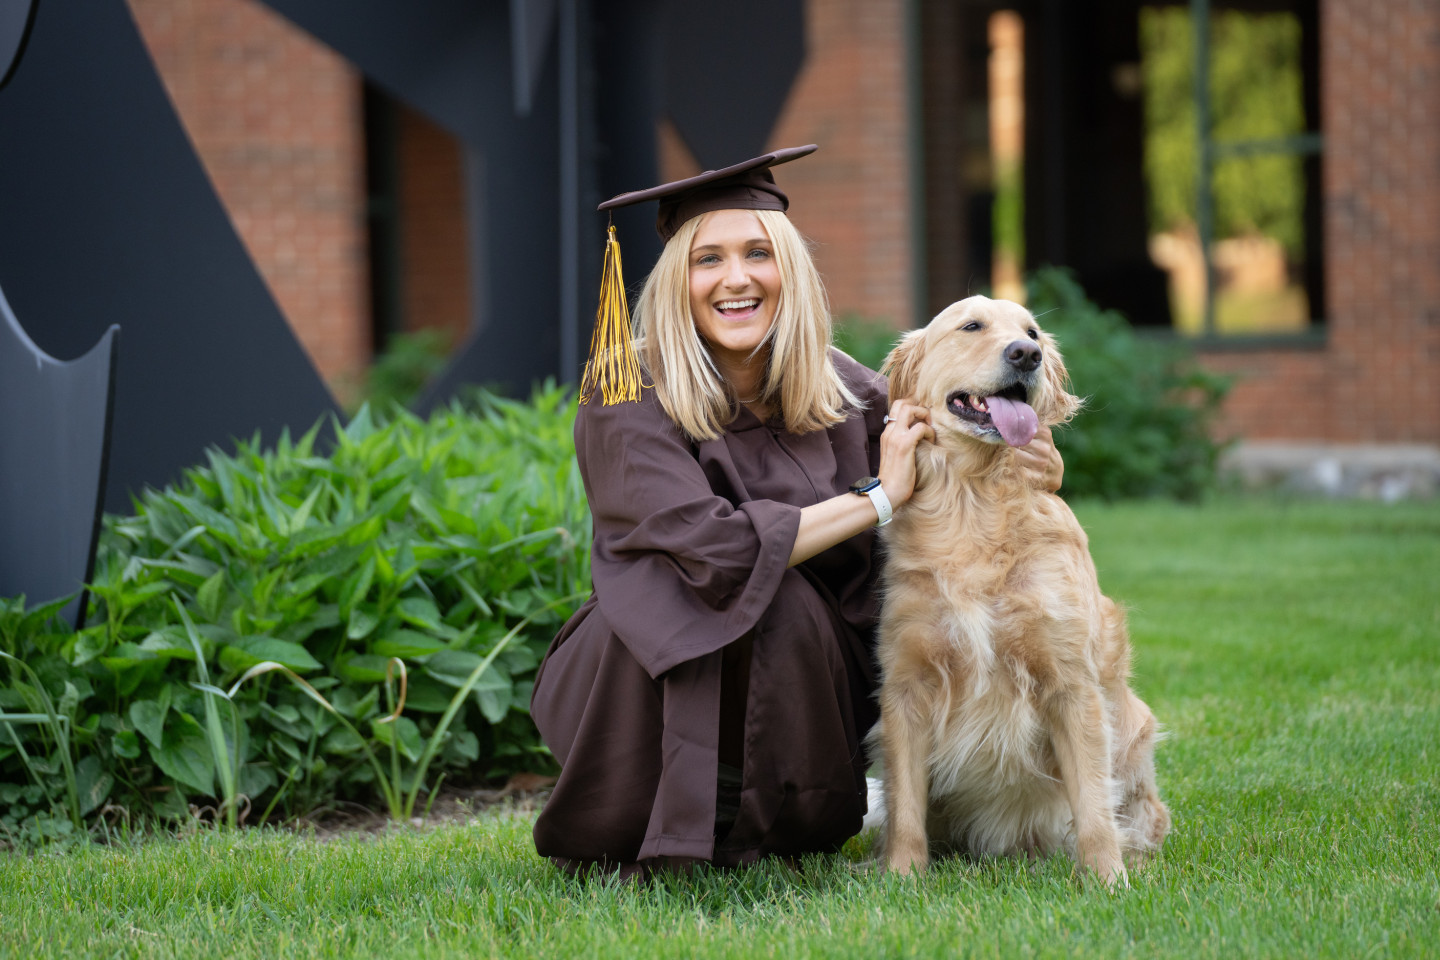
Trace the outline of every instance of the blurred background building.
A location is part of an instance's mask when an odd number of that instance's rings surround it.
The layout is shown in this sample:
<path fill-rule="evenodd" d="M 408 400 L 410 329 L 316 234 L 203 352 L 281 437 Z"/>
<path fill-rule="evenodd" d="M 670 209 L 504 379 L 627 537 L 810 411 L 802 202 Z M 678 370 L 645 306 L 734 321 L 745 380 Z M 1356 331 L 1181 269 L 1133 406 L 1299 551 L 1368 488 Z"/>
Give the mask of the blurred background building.
<path fill-rule="evenodd" d="M 726 153 L 726 124 L 754 112 L 767 147 L 820 143 L 816 156 L 780 171 L 797 225 L 811 239 L 837 315 L 912 326 L 967 293 L 1022 296 L 1024 272 L 1047 263 L 1071 268 L 1092 298 L 1146 329 L 1192 339 L 1207 367 L 1236 376 L 1222 428 L 1245 441 L 1252 465 L 1299 450 L 1379 449 L 1433 464 L 1440 448 L 1440 5 L 1430 0 L 1249 0 L 1166 3 L 1129 0 L 809 0 L 676 12 L 688 6 L 640 0 L 472 0 L 495 11 L 496 30 L 530 31 L 534 78 L 578 48 L 579 160 L 603 171 L 581 182 L 574 206 L 750 156 L 745 135 Z M 297 24 L 322 22 L 320 0 L 127 0 L 149 52 L 235 227 L 316 368 L 339 394 L 353 393 L 371 360 L 403 334 L 426 330 L 457 350 L 494 305 L 496 284 L 554 284 L 553 272 L 481 277 L 483 252 L 506 242 L 503 222 L 477 238 L 473 168 L 486 149 L 400 91 Z M 604 221 L 580 214 L 575 223 L 580 296 L 558 306 L 575 330 L 568 349 L 537 332 L 534 347 L 548 358 L 526 370 L 576 377 L 593 307 Z M 621 224 L 633 288 L 659 247 L 643 216 Z M 560 26 L 551 32 L 523 24 L 537 9 Z M 1207 73 L 1197 84 L 1195 44 L 1208 42 Z M 1197 115 L 1209 115 L 1208 138 L 1197 138 Z M 1193 28 L 1208 11 L 1208 38 Z M 774 38 L 791 28 L 799 44 Z"/>

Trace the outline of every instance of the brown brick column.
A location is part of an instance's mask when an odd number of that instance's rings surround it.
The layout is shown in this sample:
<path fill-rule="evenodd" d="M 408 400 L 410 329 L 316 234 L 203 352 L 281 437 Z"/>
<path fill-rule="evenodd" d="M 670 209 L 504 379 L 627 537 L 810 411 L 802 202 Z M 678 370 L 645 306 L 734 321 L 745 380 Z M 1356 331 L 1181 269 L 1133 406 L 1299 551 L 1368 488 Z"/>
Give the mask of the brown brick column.
<path fill-rule="evenodd" d="M 830 295 L 834 316 L 857 314 L 908 326 L 912 316 L 909 151 L 905 57 L 905 0 L 809 0 L 807 7 L 807 58 L 771 139 L 771 147 L 818 143 L 821 149 L 813 157 L 783 169 L 783 185 L 791 197 L 793 220 L 802 232 L 816 242 L 815 258 Z"/>
<path fill-rule="evenodd" d="M 1285 349 L 1205 355 L 1206 365 L 1241 377 L 1226 407 L 1226 433 L 1252 440 L 1298 440 L 1349 444 L 1440 443 L 1440 6 L 1430 0 L 1321 0 L 1321 79 L 1327 300 L 1327 337 L 1323 349 Z"/>
<path fill-rule="evenodd" d="M 1440 6 L 1430 0 L 1326 0 L 1322 5 L 1324 135 L 1327 143 L 1325 162 L 1325 215 L 1332 382 L 1341 439 L 1354 442 L 1440 442 Z"/>

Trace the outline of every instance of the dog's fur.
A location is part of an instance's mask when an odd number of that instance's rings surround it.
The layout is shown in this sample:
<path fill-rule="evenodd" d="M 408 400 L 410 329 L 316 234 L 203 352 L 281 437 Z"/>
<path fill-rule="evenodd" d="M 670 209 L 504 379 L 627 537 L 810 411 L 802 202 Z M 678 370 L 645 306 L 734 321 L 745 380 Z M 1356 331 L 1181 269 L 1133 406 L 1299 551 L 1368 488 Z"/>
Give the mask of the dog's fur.
<path fill-rule="evenodd" d="M 907 399 L 928 409 L 937 439 L 917 449 L 917 491 L 885 530 L 887 548 L 880 646 L 882 720 L 872 737 L 882 745 L 887 822 L 884 849 L 889 868 L 902 873 L 927 866 L 930 846 L 977 856 L 1068 852 L 1110 885 L 1126 882 L 1126 860 L 1133 866 L 1159 848 L 1170 827 L 1170 815 L 1156 792 L 1153 758 L 1157 721 L 1128 687 L 1130 649 L 1122 611 L 1100 592 L 1083 530 L 1061 498 L 1030 486 L 998 431 L 972 409 L 962 419 L 957 391 L 976 398 L 1023 393 L 1043 425 L 1061 424 L 1079 409 L 1055 343 L 1019 304 L 974 296 L 948 307 L 925 328 L 908 334 L 886 360 L 891 399 Z M 1039 343 L 1039 366 L 1025 371 L 1005 354 Z"/>

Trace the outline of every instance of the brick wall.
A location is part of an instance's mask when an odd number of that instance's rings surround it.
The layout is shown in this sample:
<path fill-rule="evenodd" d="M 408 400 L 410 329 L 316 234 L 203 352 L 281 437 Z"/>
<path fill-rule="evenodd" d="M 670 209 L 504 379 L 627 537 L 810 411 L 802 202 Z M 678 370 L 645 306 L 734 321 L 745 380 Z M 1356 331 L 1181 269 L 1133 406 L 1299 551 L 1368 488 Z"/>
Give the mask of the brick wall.
<path fill-rule="evenodd" d="M 1280 349 L 1206 353 L 1202 357 L 1205 368 L 1232 376 L 1234 385 L 1223 410 L 1219 432 L 1224 439 L 1244 438 L 1251 441 L 1280 440 L 1299 440 L 1337 442 L 1343 439 L 1334 418 L 1329 356 L 1324 350 L 1284 348 Z"/>
<path fill-rule="evenodd" d="M 1322 113 L 1328 341 L 1321 351 L 1284 350 L 1206 355 L 1207 366 L 1241 376 L 1226 409 L 1226 431 L 1252 439 L 1312 440 L 1343 443 L 1440 443 L 1440 6 L 1430 0 L 1321 0 Z"/>
<path fill-rule="evenodd" d="M 352 377 L 368 362 L 370 350 L 361 77 L 341 58 L 256 0 L 130 0 L 131 10 L 186 129 L 241 238 L 312 361 L 327 380 Z"/>
<path fill-rule="evenodd" d="M 453 346 L 463 338 L 470 326 L 470 293 L 462 147 L 454 137 L 414 110 L 399 107 L 398 122 L 400 236 L 402 280 L 401 299 L 405 330 L 436 329 L 443 331 Z"/>
<path fill-rule="evenodd" d="M 815 259 L 828 288 L 834 314 L 883 318 L 908 328 L 913 318 L 911 276 L 909 145 L 905 59 L 905 0 L 808 0 L 806 7 L 807 58 L 772 136 L 771 147 L 818 143 L 820 152 L 783 170 L 785 188 L 791 198 L 793 219 L 802 232 L 816 242 Z"/>
<path fill-rule="evenodd" d="M 807 57 L 770 140 L 769 149 L 815 143 L 821 147 L 815 155 L 777 170 L 776 178 L 791 199 L 790 216 L 802 233 L 816 243 L 813 251 L 837 317 L 856 314 L 908 326 L 912 318 L 910 215 L 905 67 L 904 0 L 808 0 L 806 8 Z M 661 172 L 666 181 L 694 174 L 699 169 L 669 126 L 663 124 L 659 140 Z"/>

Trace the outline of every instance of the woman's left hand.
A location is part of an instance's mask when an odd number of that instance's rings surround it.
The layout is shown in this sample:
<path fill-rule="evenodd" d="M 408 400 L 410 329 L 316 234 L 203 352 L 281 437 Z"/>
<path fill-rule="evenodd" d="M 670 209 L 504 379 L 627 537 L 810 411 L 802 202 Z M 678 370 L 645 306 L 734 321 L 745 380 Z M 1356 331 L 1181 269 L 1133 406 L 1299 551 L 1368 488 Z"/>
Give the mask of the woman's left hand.
<path fill-rule="evenodd" d="M 1064 471 L 1063 461 L 1054 443 L 1050 427 L 1042 425 L 1033 440 L 1028 444 L 1016 450 L 1017 460 L 1023 473 L 1033 487 L 1053 493 L 1060 489 Z"/>

